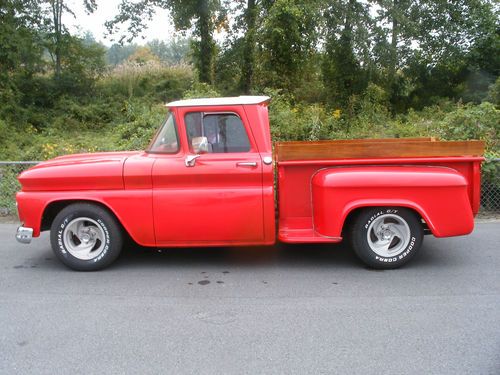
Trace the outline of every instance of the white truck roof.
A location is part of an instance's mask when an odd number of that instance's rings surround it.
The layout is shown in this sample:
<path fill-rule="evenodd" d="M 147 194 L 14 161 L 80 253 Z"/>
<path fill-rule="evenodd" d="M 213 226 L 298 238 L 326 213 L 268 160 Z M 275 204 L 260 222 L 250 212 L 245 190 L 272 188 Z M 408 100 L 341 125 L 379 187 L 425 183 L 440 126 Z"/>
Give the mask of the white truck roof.
<path fill-rule="evenodd" d="M 271 99 L 267 96 L 239 96 L 237 97 L 208 98 L 189 99 L 176 101 L 174 101 L 166 104 L 167 107 L 174 107 L 197 106 L 215 106 L 222 105 L 220 106 L 229 105 L 248 105 L 259 104 L 267 102 Z"/>

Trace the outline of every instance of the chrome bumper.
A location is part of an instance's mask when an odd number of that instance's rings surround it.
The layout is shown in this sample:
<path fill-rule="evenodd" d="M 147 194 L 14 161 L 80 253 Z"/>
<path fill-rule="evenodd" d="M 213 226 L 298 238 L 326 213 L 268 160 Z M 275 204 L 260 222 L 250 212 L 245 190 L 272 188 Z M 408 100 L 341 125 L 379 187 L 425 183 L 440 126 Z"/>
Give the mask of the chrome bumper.
<path fill-rule="evenodd" d="M 31 228 L 24 227 L 20 226 L 17 230 L 16 237 L 17 241 L 21 243 L 28 244 L 31 242 L 33 233 L 33 229 Z"/>

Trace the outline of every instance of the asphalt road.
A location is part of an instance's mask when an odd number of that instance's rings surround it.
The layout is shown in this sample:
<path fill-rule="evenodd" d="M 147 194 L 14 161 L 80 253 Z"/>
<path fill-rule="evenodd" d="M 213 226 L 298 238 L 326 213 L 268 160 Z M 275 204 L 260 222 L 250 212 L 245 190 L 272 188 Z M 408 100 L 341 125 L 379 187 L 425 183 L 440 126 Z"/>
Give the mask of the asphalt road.
<path fill-rule="evenodd" d="M 128 250 L 111 269 L 94 273 L 80 273 L 68 270 L 53 257 L 46 234 L 29 245 L 17 244 L 13 236 L 16 225 L 0 224 L 0 374 L 7 374 L 253 374 L 500 374 L 500 222 L 479 224 L 471 236 L 438 240 L 428 236 L 417 259 L 403 269 L 392 271 L 371 271 L 365 268 L 343 246 L 282 246 L 269 248 L 183 249 L 156 251 Z"/>

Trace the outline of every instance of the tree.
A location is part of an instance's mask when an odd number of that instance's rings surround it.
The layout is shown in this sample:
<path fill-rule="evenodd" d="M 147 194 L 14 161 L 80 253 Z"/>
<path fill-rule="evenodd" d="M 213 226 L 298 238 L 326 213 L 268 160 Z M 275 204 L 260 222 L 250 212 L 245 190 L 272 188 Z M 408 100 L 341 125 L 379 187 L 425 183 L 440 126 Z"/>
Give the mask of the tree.
<path fill-rule="evenodd" d="M 88 40 L 65 34 L 62 41 L 61 71 L 60 76 L 56 82 L 56 90 L 55 94 L 69 94 L 82 97 L 91 93 L 97 78 L 104 72 L 105 64 L 104 58 L 105 52 L 105 48 L 97 42 L 91 43 Z"/>
<path fill-rule="evenodd" d="M 56 79 L 60 79 L 61 67 L 61 45 L 63 29 L 62 20 L 62 15 L 64 11 L 69 9 L 65 5 L 63 0 L 51 0 L 49 2 L 51 7 L 52 15 L 53 28 L 54 42 L 55 68 L 55 75 Z"/>
<path fill-rule="evenodd" d="M 40 26 L 41 10 L 38 4 L 28 0 L 15 0 L 5 1 L 0 1 L 0 104 L 2 104 L 2 112 L 4 112 L 9 108 L 15 108 L 23 94 L 19 87 L 21 86 L 23 81 L 31 80 L 31 77 L 38 72 L 43 71 L 45 65 L 43 59 L 43 55 L 42 40 L 37 31 Z"/>
<path fill-rule="evenodd" d="M 0 72 L 5 80 L 7 74 L 23 68 L 28 68 L 40 62 L 41 46 L 38 45 L 40 41 L 36 31 L 39 26 L 41 10 L 37 3 L 27 0 L 11 0 L 0 2 Z"/>
<path fill-rule="evenodd" d="M 328 102 L 337 104 L 342 107 L 346 105 L 349 97 L 355 94 L 360 94 L 367 84 L 365 73 L 371 64 L 369 57 L 370 39 L 369 40 L 370 22 L 369 11 L 367 6 L 356 0 L 329 0 L 323 10 L 324 18 L 324 31 L 325 49 L 322 67 L 323 79 Z"/>
<path fill-rule="evenodd" d="M 147 45 L 154 54 L 163 62 L 170 65 L 177 65 L 187 61 L 190 49 L 191 40 L 184 38 L 177 38 L 167 43 L 156 39 L 147 43 Z"/>
<path fill-rule="evenodd" d="M 318 24 L 317 9 L 318 1 L 282 0 L 263 2 L 265 14 L 261 36 L 263 65 L 266 72 L 265 82 L 269 85 L 276 88 L 282 88 L 291 93 L 299 86 L 307 64 L 313 55 L 318 38 L 317 29 Z"/>
<path fill-rule="evenodd" d="M 375 19 L 379 26 L 375 29 L 379 34 L 376 38 L 379 44 L 374 48 L 378 53 L 378 60 L 381 64 L 380 68 L 385 71 L 384 77 L 385 87 L 390 93 L 396 90 L 394 89 L 397 69 L 405 64 L 408 60 L 412 45 L 415 41 L 416 35 L 415 23 L 418 18 L 418 13 L 419 1 L 403 0 L 372 0 L 370 1 L 378 6 L 378 15 Z"/>
<path fill-rule="evenodd" d="M 148 63 L 149 62 L 159 62 L 159 57 L 153 53 L 149 47 L 147 46 L 140 46 L 142 47 L 138 47 L 134 53 L 128 57 L 127 61 L 133 62 L 139 65 L 143 65 Z"/>
<path fill-rule="evenodd" d="M 227 28 L 228 35 L 220 46 L 216 59 L 215 71 L 217 80 L 216 84 L 225 91 L 232 95 L 240 93 L 250 94 L 254 84 L 254 78 L 257 66 L 256 59 L 256 48 L 259 42 L 259 30 L 262 26 L 263 14 L 263 8 L 262 4 L 266 2 L 265 0 L 236 0 L 234 1 L 225 1 L 225 5 L 229 6 L 226 13 L 230 14 L 231 28 Z"/>
<path fill-rule="evenodd" d="M 213 67 L 215 51 L 215 43 L 213 39 L 213 35 L 214 29 L 224 24 L 226 16 L 220 0 L 142 0 L 137 2 L 133 2 L 129 0 L 122 0 L 119 9 L 119 13 L 113 20 L 106 22 L 109 32 L 116 32 L 117 25 L 124 23 L 128 23 L 128 30 L 129 40 L 131 40 L 140 34 L 146 28 L 145 21 L 151 19 L 158 8 L 168 9 L 171 13 L 176 29 L 186 31 L 190 29 L 194 26 L 194 35 L 196 39 L 193 40 L 194 59 L 194 63 L 198 71 L 199 81 L 207 83 L 213 83 Z M 125 40 L 127 36 L 122 36 L 121 41 Z"/>
<path fill-rule="evenodd" d="M 406 79 L 413 81 L 410 85 L 433 87 L 439 95 L 448 89 L 449 96 L 458 95 L 457 85 L 466 79 L 465 66 L 467 56 L 480 39 L 484 39 L 485 34 L 492 35 L 497 27 L 498 8 L 495 15 L 493 2 L 485 0 L 457 0 L 452 2 L 445 0 L 370 0 L 378 6 L 377 29 L 380 33 L 377 45 L 374 50 L 384 72 L 386 87 L 391 92 L 392 102 L 396 101 L 403 81 L 398 79 L 398 71 L 406 71 Z M 418 95 L 422 98 L 433 96 L 428 89 L 424 95 L 423 91 Z"/>
<path fill-rule="evenodd" d="M 109 47 L 106 51 L 106 60 L 108 64 L 116 66 L 124 61 L 136 51 L 140 47 L 136 44 L 132 44 L 122 45 L 116 43 Z"/>
<path fill-rule="evenodd" d="M 256 26 L 258 14 L 258 2 L 255 0 L 247 0 L 247 5 L 244 13 L 245 25 L 245 32 L 243 52 L 243 58 L 242 71 L 240 85 L 243 92 L 249 94 L 252 86 L 254 72 L 255 60 L 256 30 Z"/>
<path fill-rule="evenodd" d="M 52 45 L 50 49 L 54 56 L 54 71 L 56 80 L 60 78 L 61 72 L 61 63 L 63 44 L 67 38 L 63 38 L 64 34 L 69 34 L 62 21 L 62 17 L 65 12 L 75 16 L 74 12 L 68 7 L 64 0 L 46 0 L 50 9 L 52 34 Z M 88 12 L 91 12 L 95 10 L 97 6 L 95 0 L 82 0 Z"/>

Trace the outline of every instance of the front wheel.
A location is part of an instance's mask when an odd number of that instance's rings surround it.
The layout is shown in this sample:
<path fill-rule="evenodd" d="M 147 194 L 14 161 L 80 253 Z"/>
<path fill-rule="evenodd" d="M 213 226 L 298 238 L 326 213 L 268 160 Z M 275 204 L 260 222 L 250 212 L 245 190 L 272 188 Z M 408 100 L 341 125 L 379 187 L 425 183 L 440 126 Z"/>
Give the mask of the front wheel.
<path fill-rule="evenodd" d="M 51 245 L 56 256 L 68 267 L 80 271 L 93 271 L 102 269 L 110 265 L 119 255 L 122 249 L 123 238 L 121 229 L 116 220 L 108 211 L 97 205 L 86 203 L 76 203 L 65 207 L 55 218 L 51 227 Z"/>
<path fill-rule="evenodd" d="M 419 217 L 412 211 L 405 208 L 395 207 L 365 208 L 357 217 L 351 228 L 350 237 L 352 247 L 358 257 L 366 264 L 370 267 L 378 269 L 392 269 L 400 267 L 412 259 L 421 247 L 423 240 L 423 228 Z"/>

